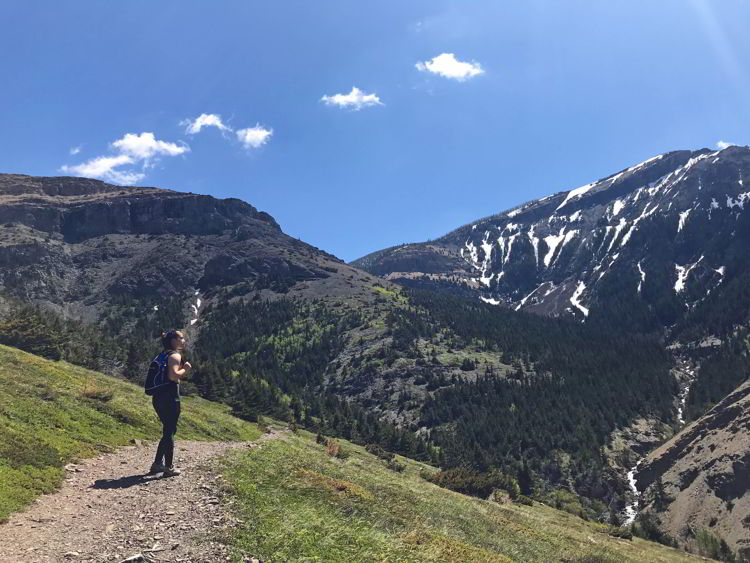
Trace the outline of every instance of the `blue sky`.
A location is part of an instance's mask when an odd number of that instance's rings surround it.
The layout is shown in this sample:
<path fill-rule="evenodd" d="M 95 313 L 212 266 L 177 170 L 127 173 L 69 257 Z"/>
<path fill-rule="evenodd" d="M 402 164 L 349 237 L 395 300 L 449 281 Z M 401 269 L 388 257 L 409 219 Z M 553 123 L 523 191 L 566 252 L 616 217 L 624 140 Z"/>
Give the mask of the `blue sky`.
<path fill-rule="evenodd" d="M 0 75 L 0 172 L 53 175 L 93 172 L 106 179 L 243 199 L 272 214 L 286 232 L 348 260 L 390 245 L 435 238 L 463 224 L 549 193 L 573 188 L 669 150 L 714 147 L 718 141 L 750 144 L 750 3 L 744 0 L 472 1 L 234 1 L 24 2 L 7 0 L 0 5 Z M 196 119 L 203 114 L 214 116 L 198 132 Z"/>

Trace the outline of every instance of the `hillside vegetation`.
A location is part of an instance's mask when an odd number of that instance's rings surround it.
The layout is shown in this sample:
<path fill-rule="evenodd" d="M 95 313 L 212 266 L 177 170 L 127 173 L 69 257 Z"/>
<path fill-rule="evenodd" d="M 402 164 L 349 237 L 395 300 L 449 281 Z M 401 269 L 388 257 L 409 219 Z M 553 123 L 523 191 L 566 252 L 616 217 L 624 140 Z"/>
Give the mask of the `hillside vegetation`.
<path fill-rule="evenodd" d="M 0 488 L 0 522 L 41 494 L 52 492 L 59 486 L 63 477 L 65 464 L 80 458 L 89 457 L 128 443 L 132 439 L 157 439 L 161 434 L 161 426 L 148 398 L 139 386 L 61 361 L 56 363 L 0 344 Z M 201 440 L 253 440 L 260 435 L 256 426 L 231 416 L 227 406 L 193 397 L 184 397 L 178 438 Z"/>
<path fill-rule="evenodd" d="M 225 475 L 228 479 L 242 523 L 230 539 L 238 562 L 245 556 L 261 557 L 271 561 L 468 561 L 476 562 L 539 561 L 598 562 L 602 563 L 696 561 L 700 559 L 680 551 L 636 538 L 627 540 L 609 536 L 610 526 L 586 522 L 572 515 L 536 503 L 532 506 L 514 504 L 500 498 L 500 502 L 482 500 L 437 487 L 424 479 L 422 474 L 435 471 L 433 467 L 401 457 L 391 464 L 348 442 L 318 444 L 313 434 L 301 431 L 284 439 L 265 443 L 263 447 L 235 453 L 227 460 Z"/>

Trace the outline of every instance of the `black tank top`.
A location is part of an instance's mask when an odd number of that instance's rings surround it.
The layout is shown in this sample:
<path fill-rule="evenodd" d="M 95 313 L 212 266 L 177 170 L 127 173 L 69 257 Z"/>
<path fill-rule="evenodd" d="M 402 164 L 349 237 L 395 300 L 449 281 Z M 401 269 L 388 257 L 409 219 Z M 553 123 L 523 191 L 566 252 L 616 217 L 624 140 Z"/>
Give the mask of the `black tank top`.
<path fill-rule="evenodd" d="M 169 400 L 180 401 L 179 381 L 175 381 L 169 380 L 169 383 L 167 384 L 159 391 L 158 396 L 159 400 Z M 179 352 L 167 350 L 168 354 L 168 359 L 173 354 L 177 353 Z M 181 359 L 180 368 L 182 365 L 182 355 Z M 169 370 L 168 363 L 167 364 L 167 370 Z"/>

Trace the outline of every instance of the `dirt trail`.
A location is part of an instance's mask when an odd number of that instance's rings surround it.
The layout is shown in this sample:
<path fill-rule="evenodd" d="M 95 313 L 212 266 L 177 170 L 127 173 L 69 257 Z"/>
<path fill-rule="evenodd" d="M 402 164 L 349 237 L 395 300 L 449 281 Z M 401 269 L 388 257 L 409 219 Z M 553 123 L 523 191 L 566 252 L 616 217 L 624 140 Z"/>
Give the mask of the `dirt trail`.
<path fill-rule="evenodd" d="M 257 442 L 216 442 L 176 441 L 175 464 L 184 471 L 177 477 L 144 476 L 154 458 L 155 444 L 145 443 L 127 447 L 66 467 L 66 479 L 58 492 L 41 497 L 25 511 L 11 516 L 9 522 L 0 526 L 0 562 L 16 563 L 67 562 L 119 562 L 139 554 L 146 556 L 140 561 L 201 562 L 216 563 L 227 559 L 228 550 L 217 538 L 236 523 L 221 498 L 222 478 L 216 467 L 216 460 L 233 448 L 262 447 L 262 442 L 282 435 L 276 432 L 262 436 Z"/>

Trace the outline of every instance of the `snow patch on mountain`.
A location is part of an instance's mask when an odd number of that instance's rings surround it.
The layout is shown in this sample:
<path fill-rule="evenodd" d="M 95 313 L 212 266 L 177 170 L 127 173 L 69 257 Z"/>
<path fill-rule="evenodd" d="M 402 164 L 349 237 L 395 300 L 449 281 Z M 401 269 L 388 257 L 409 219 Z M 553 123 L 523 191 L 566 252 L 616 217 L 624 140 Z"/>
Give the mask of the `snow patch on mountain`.
<path fill-rule="evenodd" d="M 677 230 L 678 234 L 682 230 L 689 215 L 692 210 L 693 209 L 687 209 L 687 210 L 680 213 L 679 216 L 679 221 Z"/>
<path fill-rule="evenodd" d="M 549 267 L 551 261 L 556 249 L 559 244 L 565 237 L 565 229 L 564 227 L 560 229 L 559 235 L 549 235 L 543 238 L 548 247 L 548 251 L 543 260 L 546 267 Z"/>
<path fill-rule="evenodd" d="M 642 285 L 645 281 L 646 275 L 641 266 L 641 262 L 640 260 L 637 264 L 638 270 L 640 275 L 640 279 L 637 290 L 639 294 L 640 292 L 641 294 Z"/>
<path fill-rule="evenodd" d="M 576 289 L 570 299 L 571 304 L 581 311 L 586 318 L 589 313 L 589 309 L 585 307 L 580 303 L 579 299 L 583 292 L 585 291 L 586 287 L 585 283 L 581 281 L 578 285 Z"/>
<path fill-rule="evenodd" d="M 570 201 L 575 198 L 578 198 L 583 195 L 596 185 L 596 182 L 594 182 L 569 191 L 565 199 L 556 209 L 556 211 L 561 209 L 563 207 Z"/>
<path fill-rule="evenodd" d="M 733 199 L 731 196 L 727 196 L 727 207 L 731 209 L 738 207 L 742 210 L 744 210 L 744 205 L 746 200 L 750 199 L 750 192 L 746 192 L 738 195 L 737 199 Z"/>
<path fill-rule="evenodd" d="M 519 233 L 515 233 L 509 238 L 508 243 L 507 253 L 504 257 L 503 260 L 503 264 L 506 264 L 510 258 L 513 245 L 514 241 L 518 237 Z"/>
<path fill-rule="evenodd" d="M 540 289 L 546 285 L 548 284 L 546 282 L 540 285 L 527 295 L 525 296 L 515 308 L 516 311 L 520 310 L 525 304 L 530 297 Z"/>
<path fill-rule="evenodd" d="M 675 282 L 674 289 L 675 293 L 681 293 L 685 288 L 685 283 L 690 272 L 703 260 L 704 256 L 701 256 L 696 262 L 689 266 L 682 266 L 675 264 L 676 271 L 677 275 L 677 281 Z"/>
<path fill-rule="evenodd" d="M 618 225 L 614 229 L 615 232 L 611 241 L 607 249 L 607 254 L 611 250 L 614 244 L 617 240 L 621 231 L 622 231 L 627 224 L 627 221 L 623 218 L 621 218 Z"/>
<path fill-rule="evenodd" d="M 629 167 L 626 171 L 631 173 L 636 171 L 650 163 L 657 161 L 663 158 L 665 155 L 661 154 L 650 158 L 636 165 Z"/>
<path fill-rule="evenodd" d="M 612 217 L 616 217 L 625 206 L 625 203 L 621 200 L 617 199 L 613 204 Z"/>
<path fill-rule="evenodd" d="M 538 250 L 539 238 L 535 236 L 534 231 L 535 233 L 535 225 L 532 224 L 528 232 L 528 237 L 533 247 L 534 251 L 535 259 L 537 268 L 539 264 L 539 254 Z"/>

